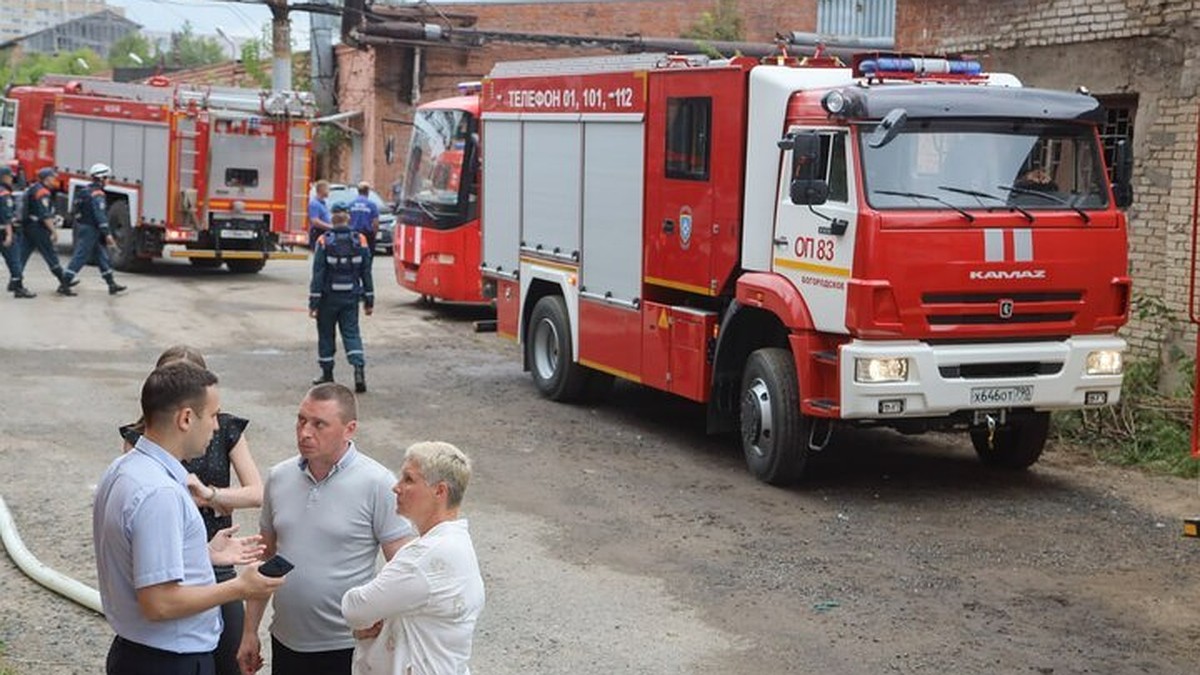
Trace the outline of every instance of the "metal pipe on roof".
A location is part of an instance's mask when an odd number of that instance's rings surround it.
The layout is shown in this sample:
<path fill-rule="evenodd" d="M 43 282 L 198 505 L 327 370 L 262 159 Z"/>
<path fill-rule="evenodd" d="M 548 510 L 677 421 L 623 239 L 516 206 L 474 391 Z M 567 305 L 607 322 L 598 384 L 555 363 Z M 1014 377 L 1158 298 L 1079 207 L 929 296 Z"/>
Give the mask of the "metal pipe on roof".
<path fill-rule="evenodd" d="M 357 32 L 360 41 L 366 44 L 385 45 L 391 40 L 408 43 L 442 44 L 446 46 L 477 47 L 491 41 L 524 44 L 543 44 L 588 47 L 630 53 L 648 51 L 661 51 L 687 53 L 710 53 L 714 51 L 727 55 L 739 54 L 754 57 L 768 56 L 779 53 L 779 44 L 755 42 L 709 41 L 676 38 L 665 38 L 634 36 L 594 36 L 460 28 L 406 21 L 387 21 L 361 26 Z M 838 37 L 839 43 L 831 43 L 814 34 L 793 32 L 781 37 L 797 56 L 813 55 L 818 44 L 822 44 L 825 55 L 848 59 L 865 48 L 884 49 L 891 43 L 884 39 L 859 39 L 856 43 L 853 38 Z"/>

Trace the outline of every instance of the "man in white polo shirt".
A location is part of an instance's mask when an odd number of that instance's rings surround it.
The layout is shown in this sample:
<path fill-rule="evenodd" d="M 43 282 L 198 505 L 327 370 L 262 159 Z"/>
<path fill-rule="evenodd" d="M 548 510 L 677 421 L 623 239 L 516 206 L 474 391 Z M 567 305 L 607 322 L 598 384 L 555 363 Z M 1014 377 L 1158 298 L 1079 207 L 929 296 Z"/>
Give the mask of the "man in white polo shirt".
<path fill-rule="evenodd" d="M 355 641 L 341 614 L 340 601 L 344 592 L 373 578 L 378 550 L 388 559 L 416 533 L 409 521 L 395 512 L 391 491 L 396 479 L 389 470 L 357 450 L 352 440 L 358 424 L 355 395 L 342 384 L 326 383 L 312 387 L 300 405 L 296 426 L 299 455 L 272 467 L 265 482 L 260 528 L 268 557 L 278 552 L 295 565 L 284 588 L 289 593 L 275 596 L 272 626 L 272 675 L 295 675 L 313 673 L 349 675 Z M 265 601 L 247 602 L 244 630 L 237 658 L 244 672 L 255 672 L 263 665 L 258 629 L 265 610 Z"/>

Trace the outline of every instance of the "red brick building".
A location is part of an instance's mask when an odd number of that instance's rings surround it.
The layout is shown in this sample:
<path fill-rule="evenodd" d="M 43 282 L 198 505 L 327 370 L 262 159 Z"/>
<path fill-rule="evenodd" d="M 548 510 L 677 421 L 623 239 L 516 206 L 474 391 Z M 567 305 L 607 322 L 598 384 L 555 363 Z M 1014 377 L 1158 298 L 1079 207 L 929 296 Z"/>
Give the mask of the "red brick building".
<path fill-rule="evenodd" d="M 391 183 L 399 178 L 408 147 L 409 129 L 414 104 L 456 94 L 457 83 L 482 79 L 497 61 L 545 58 L 561 58 L 611 52 L 601 49 L 493 41 L 471 48 L 377 44 L 360 49 L 345 45 L 337 47 L 337 100 L 341 111 L 360 110 L 364 116 L 352 124 L 361 132 L 360 143 L 345 147 L 338 153 L 329 173 L 337 179 L 355 179 L 360 165 L 363 178 L 374 183 L 385 196 Z M 473 28 L 527 33 L 596 36 L 624 36 L 638 34 L 649 37 L 678 38 L 715 7 L 717 0 L 543 0 L 538 2 L 506 1 L 479 4 L 431 3 L 446 16 L 427 11 L 428 22 L 442 24 L 463 15 L 475 18 Z M 815 31 L 817 23 L 817 0 L 738 0 L 744 40 L 768 43 L 780 32 Z M 397 16 L 412 17 L 412 10 L 397 10 Z M 374 11 L 387 12 L 380 5 Z"/>
<path fill-rule="evenodd" d="M 990 70 L 1013 72 L 1028 86 L 1070 90 L 1084 85 L 1107 105 L 1109 121 L 1105 140 L 1131 136 L 1135 155 L 1135 204 L 1130 210 L 1130 267 L 1134 279 L 1135 317 L 1125 332 L 1136 350 L 1145 355 L 1158 355 L 1168 364 L 1192 352 L 1194 329 L 1187 324 L 1192 201 L 1197 158 L 1197 112 L 1200 107 L 1200 43 L 1195 38 L 1200 27 L 1200 1 L 1186 0 L 898 0 L 896 45 L 916 51 L 961 51 L 981 55 Z"/>

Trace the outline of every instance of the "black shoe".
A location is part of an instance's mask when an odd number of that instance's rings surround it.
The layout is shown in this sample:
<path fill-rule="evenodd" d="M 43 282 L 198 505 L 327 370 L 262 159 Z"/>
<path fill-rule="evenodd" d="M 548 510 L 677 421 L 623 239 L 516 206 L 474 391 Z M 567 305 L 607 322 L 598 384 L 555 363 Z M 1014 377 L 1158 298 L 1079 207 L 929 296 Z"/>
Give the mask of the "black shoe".
<path fill-rule="evenodd" d="M 15 292 L 21 284 L 14 280 L 9 280 L 7 287 L 7 292 Z"/>
<path fill-rule="evenodd" d="M 12 291 L 15 298 L 24 299 L 37 297 L 35 294 L 19 283 Z"/>
<path fill-rule="evenodd" d="M 76 296 L 78 295 L 75 291 L 71 289 L 71 286 L 67 280 L 64 280 L 59 286 L 56 290 L 56 294 L 64 296 Z"/>
<path fill-rule="evenodd" d="M 69 282 L 68 286 L 73 287 L 79 284 L 80 282 L 79 278 L 76 276 L 71 276 Z"/>
<path fill-rule="evenodd" d="M 363 366 L 354 366 L 354 375 L 355 391 L 358 393 L 365 393 L 367 390 L 365 379 L 365 370 Z"/>
<path fill-rule="evenodd" d="M 315 386 L 320 384 L 334 382 L 333 373 L 333 368 L 322 368 L 321 374 L 314 378 L 311 382 Z"/>
<path fill-rule="evenodd" d="M 124 291 L 128 288 L 115 282 L 110 282 L 108 285 L 108 291 L 110 295 L 115 295 Z"/>

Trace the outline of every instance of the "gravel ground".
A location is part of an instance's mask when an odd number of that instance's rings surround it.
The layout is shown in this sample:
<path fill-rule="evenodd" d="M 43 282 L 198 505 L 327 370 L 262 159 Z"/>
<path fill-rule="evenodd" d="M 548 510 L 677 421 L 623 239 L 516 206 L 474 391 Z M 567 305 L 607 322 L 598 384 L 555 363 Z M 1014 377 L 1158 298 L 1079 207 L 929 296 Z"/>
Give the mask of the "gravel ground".
<path fill-rule="evenodd" d="M 456 442 L 476 459 L 478 470 L 465 502 L 489 594 L 472 665 L 475 673 L 1194 673 L 1200 658 L 1200 544 L 1179 537 L 1179 517 L 1200 511 L 1196 484 L 1095 465 L 1081 452 L 1052 451 L 1027 474 L 996 473 L 978 464 L 963 437 L 906 437 L 883 431 L 851 432 L 818 457 L 805 484 L 783 491 L 750 478 L 730 438 L 703 436 L 703 410 L 665 395 L 624 384 L 598 406 L 564 406 L 538 399 L 512 342 L 471 332 L 472 309 L 421 306 L 394 284 L 386 257 L 375 264 L 381 298 L 376 316 L 365 319 L 371 392 L 362 397 L 361 448 L 392 467 L 410 442 L 431 437 Z M 28 546 L 45 563 L 87 583 L 96 582 L 89 527 L 91 488 L 120 447 L 115 426 L 136 417 L 137 386 L 162 346 L 183 340 L 203 349 L 222 380 L 223 407 L 253 420 L 247 436 L 261 468 L 294 454 L 293 413 L 314 368 L 314 330 L 303 309 L 306 269 L 300 263 L 272 263 L 260 276 L 234 277 L 167 264 L 153 276 L 124 276 L 132 290 L 124 297 L 109 298 L 95 273 L 85 272 L 81 298 L 54 298 L 48 274 L 35 266 L 30 285 L 42 295 L 30 302 L 1 298 L 0 359 L 7 382 L 1 403 L 0 488 Z M 112 634 L 101 618 L 39 588 L 5 559 L 0 564 L 0 638 L 17 673 L 97 673 Z M 245 530 L 253 532 L 256 512 L 238 514 Z"/>

